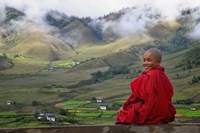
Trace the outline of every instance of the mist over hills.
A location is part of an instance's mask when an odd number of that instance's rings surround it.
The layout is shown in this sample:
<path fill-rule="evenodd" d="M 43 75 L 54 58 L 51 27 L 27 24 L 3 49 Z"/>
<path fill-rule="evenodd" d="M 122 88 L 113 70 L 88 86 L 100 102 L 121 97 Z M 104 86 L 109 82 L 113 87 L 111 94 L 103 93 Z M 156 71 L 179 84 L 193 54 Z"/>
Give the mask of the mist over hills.
<path fill-rule="evenodd" d="M 192 9 L 188 9 L 181 10 L 179 16 L 175 19 L 169 20 L 156 9 L 150 6 L 145 5 L 140 7 L 125 8 L 123 9 L 98 18 L 93 19 L 89 17 L 81 18 L 74 16 L 69 16 L 63 13 L 53 10 L 49 10 L 43 17 L 41 22 L 37 23 L 27 18 L 25 13 L 13 7 L 6 7 L 5 12 L 4 19 L 1 19 L 0 31 L 1 41 L 0 45 L 2 53 L 8 53 L 17 54 L 35 59 L 45 60 L 50 61 L 64 59 L 78 59 L 86 60 L 90 58 L 95 58 L 100 57 L 107 58 L 106 55 L 112 56 L 116 56 L 117 52 L 123 53 L 137 45 L 143 45 L 148 48 L 151 43 L 165 52 L 168 52 L 183 48 L 198 37 L 199 18 L 198 15 L 200 12 L 198 7 Z M 97 51 L 106 51 L 107 48 L 109 52 L 102 53 Z M 96 55 L 91 52 L 96 50 Z M 84 59 L 80 56 L 86 56 Z"/>

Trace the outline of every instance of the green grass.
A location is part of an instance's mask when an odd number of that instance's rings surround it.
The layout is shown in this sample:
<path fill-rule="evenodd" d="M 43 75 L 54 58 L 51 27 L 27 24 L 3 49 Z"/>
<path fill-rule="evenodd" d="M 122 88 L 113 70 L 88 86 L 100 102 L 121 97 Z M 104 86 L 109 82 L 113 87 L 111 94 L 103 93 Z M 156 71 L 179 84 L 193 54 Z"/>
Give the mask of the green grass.
<path fill-rule="evenodd" d="M 83 101 L 68 101 L 64 102 L 61 102 L 61 104 L 74 105 L 80 105 L 87 104 L 87 102 Z"/>
<path fill-rule="evenodd" d="M 200 110 L 192 110 L 180 109 L 175 110 L 177 111 L 177 114 L 181 114 L 186 117 L 200 117 Z"/>
<path fill-rule="evenodd" d="M 149 41 L 149 38 L 143 39 L 142 40 L 139 36 L 128 40 L 126 39 L 120 39 L 114 42 L 108 43 L 110 44 L 90 45 L 81 45 L 76 49 L 79 54 L 77 56 L 73 57 L 78 60 L 83 61 L 90 58 L 95 58 L 102 57 L 109 54 L 118 52 L 122 50 L 124 50 L 130 47 L 131 46 L 137 45 L 141 43 L 143 43 Z"/>
<path fill-rule="evenodd" d="M 76 113 L 77 116 L 82 117 L 96 117 L 101 113 L 93 113 L 85 112 L 87 113 L 79 112 L 81 113 Z"/>
<path fill-rule="evenodd" d="M 26 58 L 22 56 L 20 56 L 15 58 L 14 59 L 14 60 L 18 61 L 22 61 Z"/>
<path fill-rule="evenodd" d="M 78 108 L 75 110 L 86 111 L 97 111 L 97 108 Z"/>
<path fill-rule="evenodd" d="M 1 105 L 5 105 L 6 104 L 6 100 L 10 100 L 14 101 L 18 105 L 22 104 L 23 105 L 31 105 L 32 101 L 36 100 L 39 101 L 44 104 L 45 103 L 49 103 L 57 101 L 55 100 L 59 100 L 62 98 L 60 98 L 56 95 L 53 93 L 38 93 L 39 89 L 37 88 L 8 88 L 10 89 L 6 88 L 8 89 L 3 89 L 1 92 L 0 99 L 3 99 L 0 102 Z M 13 89 L 17 89 L 14 91 L 13 93 Z"/>
<path fill-rule="evenodd" d="M 18 74 L 31 73 L 35 73 L 41 70 L 46 66 L 47 66 L 49 62 L 47 61 L 42 61 L 26 57 L 22 56 L 20 56 L 16 58 L 15 59 L 13 54 L 6 53 L 8 54 L 5 55 L 7 55 L 9 59 L 11 59 L 14 63 L 14 65 L 12 69 L 8 69 L 3 71 L 0 71 L 0 73 L 9 74 Z"/>
<path fill-rule="evenodd" d="M 110 118 L 117 113 L 115 112 L 117 111 L 113 111 L 101 110 L 99 108 L 99 103 L 90 103 L 83 101 L 75 101 L 69 100 L 71 101 L 62 102 L 59 104 L 63 104 L 67 105 L 62 107 L 62 108 L 67 109 L 70 113 L 74 113 L 76 116 L 81 117 L 97 117 L 106 118 Z M 85 104 L 89 105 L 90 104 L 95 104 L 96 108 L 94 107 L 81 107 L 85 105 Z"/>
<path fill-rule="evenodd" d="M 74 101 L 70 100 L 68 101 L 67 101 L 59 103 L 59 104 L 63 104 L 65 105 L 61 107 L 64 109 L 68 109 L 72 110 L 84 105 L 88 104 L 88 102 L 86 101 L 78 101 L 72 100 Z"/>
<path fill-rule="evenodd" d="M 7 118 L 16 117 L 16 112 L 14 111 L 8 111 L 6 112 L 0 112 L 0 118 Z"/>
<path fill-rule="evenodd" d="M 191 105 L 191 106 L 195 107 L 200 108 L 200 103 L 195 103 Z"/>
<path fill-rule="evenodd" d="M 49 65 L 53 66 L 57 66 L 65 68 L 70 68 L 76 65 L 76 62 L 71 60 L 60 60 L 56 61 L 51 62 L 51 64 Z"/>
<path fill-rule="evenodd" d="M 103 111 L 103 115 L 112 115 L 116 114 L 116 111 Z"/>

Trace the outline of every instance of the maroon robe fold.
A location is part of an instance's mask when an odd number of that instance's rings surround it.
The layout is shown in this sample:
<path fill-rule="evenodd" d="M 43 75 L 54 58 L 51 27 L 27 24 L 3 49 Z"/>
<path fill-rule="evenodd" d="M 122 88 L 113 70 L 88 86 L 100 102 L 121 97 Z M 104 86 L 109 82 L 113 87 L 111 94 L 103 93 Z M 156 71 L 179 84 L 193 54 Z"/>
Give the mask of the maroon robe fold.
<path fill-rule="evenodd" d="M 165 75 L 164 71 L 164 67 L 160 66 L 157 66 L 149 70 L 144 71 L 140 76 L 130 83 L 132 93 L 131 95 L 123 105 L 123 110 L 118 113 L 115 124 L 123 124 L 121 123 L 128 124 L 155 124 L 172 122 L 174 120 L 176 111 L 174 106 L 172 104 L 171 99 L 173 95 L 173 88 L 171 83 L 167 76 Z"/>

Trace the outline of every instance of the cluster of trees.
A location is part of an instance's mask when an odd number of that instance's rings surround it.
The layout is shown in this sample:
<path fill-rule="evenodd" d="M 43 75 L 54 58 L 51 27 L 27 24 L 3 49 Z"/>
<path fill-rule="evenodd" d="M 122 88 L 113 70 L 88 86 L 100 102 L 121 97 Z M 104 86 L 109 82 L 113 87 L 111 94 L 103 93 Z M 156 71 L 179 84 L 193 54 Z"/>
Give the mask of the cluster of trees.
<path fill-rule="evenodd" d="M 200 81 L 200 76 L 194 76 L 191 81 L 190 84 L 194 84 Z"/>
<path fill-rule="evenodd" d="M 195 103 L 194 102 L 194 100 L 192 99 L 184 99 L 182 100 L 176 100 L 175 104 L 186 104 L 187 105 Z"/>
<path fill-rule="evenodd" d="M 92 102 L 96 102 L 97 98 L 96 97 L 92 97 L 91 100 Z"/>
<path fill-rule="evenodd" d="M 20 11 L 15 9 L 16 8 L 10 7 L 6 7 L 6 17 L 5 22 L 7 22 L 11 20 L 15 20 L 19 18 L 20 17 L 22 17 L 26 15 L 24 13 Z"/>
<path fill-rule="evenodd" d="M 104 80 L 109 79 L 115 76 L 115 75 L 124 74 L 128 74 L 130 73 L 130 69 L 126 66 L 117 66 L 119 67 L 114 67 L 109 69 L 109 70 L 104 72 L 98 71 L 94 73 L 92 73 L 92 76 L 93 82 L 97 83 L 95 82 L 100 82 Z"/>
<path fill-rule="evenodd" d="M 195 47 L 188 52 L 186 54 L 185 59 L 182 60 L 181 63 L 180 63 L 174 67 L 177 68 L 181 67 L 183 71 L 188 70 L 189 70 L 195 67 L 199 67 L 200 65 L 200 51 L 199 53 L 200 49 L 200 46 L 196 47 Z"/>
<path fill-rule="evenodd" d="M 7 58 L 9 57 L 4 53 L 1 55 L 0 56 L 0 70 L 3 70 L 8 69 L 14 66 L 14 64 L 11 59 Z"/>
<path fill-rule="evenodd" d="M 141 74 L 142 70 L 140 69 L 134 69 L 134 74 L 135 76 L 139 76 Z"/>
<path fill-rule="evenodd" d="M 35 118 L 31 116 L 27 115 L 25 116 L 16 116 L 15 121 L 16 122 L 29 123 L 35 121 Z"/>
<path fill-rule="evenodd" d="M 71 21 L 74 21 L 72 20 L 76 18 L 72 17 L 69 17 L 62 13 L 60 13 L 56 11 L 52 11 L 54 10 L 51 11 L 46 14 L 46 19 L 49 24 L 55 26 L 59 28 L 62 28 L 69 24 Z M 59 16 L 60 17 L 55 17 L 55 16 Z"/>
<path fill-rule="evenodd" d="M 71 23 L 75 22 L 79 22 L 85 25 L 87 25 L 92 19 L 89 17 L 84 18 L 80 18 L 73 16 L 68 16 L 63 13 L 59 13 L 61 12 L 51 10 L 51 11 L 46 14 L 46 19 L 49 24 L 54 26 L 60 28 L 60 29 L 70 24 Z"/>
<path fill-rule="evenodd" d="M 199 53 L 200 49 L 200 46 L 196 47 L 193 48 L 193 49 L 188 52 L 187 51 L 186 57 L 187 63 L 190 64 L 191 64 L 195 67 L 196 67 L 200 66 L 200 51 Z"/>
<path fill-rule="evenodd" d="M 193 68 L 192 64 L 188 63 L 189 64 L 181 64 L 181 63 L 177 65 L 176 64 L 175 68 L 183 67 L 182 68 L 183 71 L 192 69 Z M 190 62 L 189 60 L 188 62 Z"/>
<path fill-rule="evenodd" d="M 111 108 L 109 109 L 113 110 L 117 110 L 123 105 L 121 104 L 116 102 L 114 103 L 113 103 Z"/>
<path fill-rule="evenodd" d="M 39 101 L 34 100 L 33 102 L 32 100 L 32 106 L 37 106 L 41 105 L 41 102 Z"/>
<path fill-rule="evenodd" d="M 76 123 L 79 121 L 75 118 L 75 114 L 68 112 L 68 110 L 62 109 L 60 109 L 59 114 L 63 116 L 67 116 L 65 117 L 59 117 L 57 118 L 57 122 L 67 122 L 72 123 Z"/>
<path fill-rule="evenodd" d="M 62 115 L 67 116 L 71 116 L 71 113 L 69 112 L 67 111 L 69 110 L 61 109 L 60 108 L 59 114 Z"/>

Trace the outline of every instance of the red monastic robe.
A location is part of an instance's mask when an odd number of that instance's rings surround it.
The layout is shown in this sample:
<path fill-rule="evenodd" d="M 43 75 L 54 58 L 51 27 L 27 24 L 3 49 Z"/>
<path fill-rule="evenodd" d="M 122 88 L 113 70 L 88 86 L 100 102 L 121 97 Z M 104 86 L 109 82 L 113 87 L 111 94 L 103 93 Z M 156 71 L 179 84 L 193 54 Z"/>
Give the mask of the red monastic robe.
<path fill-rule="evenodd" d="M 171 122 L 174 120 L 176 111 L 174 106 L 172 104 L 171 99 L 173 95 L 173 88 L 171 83 L 167 76 L 165 75 L 164 71 L 164 67 L 160 66 L 156 66 L 150 70 L 147 70 L 143 72 L 140 76 L 130 83 L 132 93 L 131 95 L 123 105 L 123 110 L 119 112 L 115 123 L 118 124 L 158 124 Z"/>

